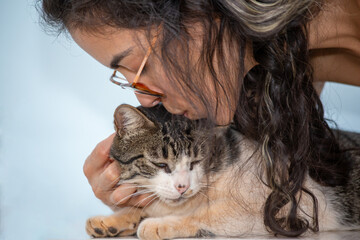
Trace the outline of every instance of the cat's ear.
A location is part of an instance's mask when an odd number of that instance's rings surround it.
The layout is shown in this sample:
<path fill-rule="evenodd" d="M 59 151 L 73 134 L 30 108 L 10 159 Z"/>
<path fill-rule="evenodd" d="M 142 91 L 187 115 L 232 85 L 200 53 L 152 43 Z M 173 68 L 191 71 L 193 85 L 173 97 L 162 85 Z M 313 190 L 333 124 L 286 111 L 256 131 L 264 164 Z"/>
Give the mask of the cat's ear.
<path fill-rule="evenodd" d="M 126 133 L 130 133 L 138 130 L 143 127 L 148 128 L 155 128 L 156 126 L 153 122 L 146 117 L 143 113 L 136 108 L 130 105 L 124 104 L 123 104 L 116 108 L 114 115 L 114 119 L 115 129 L 119 135 L 123 135 Z"/>

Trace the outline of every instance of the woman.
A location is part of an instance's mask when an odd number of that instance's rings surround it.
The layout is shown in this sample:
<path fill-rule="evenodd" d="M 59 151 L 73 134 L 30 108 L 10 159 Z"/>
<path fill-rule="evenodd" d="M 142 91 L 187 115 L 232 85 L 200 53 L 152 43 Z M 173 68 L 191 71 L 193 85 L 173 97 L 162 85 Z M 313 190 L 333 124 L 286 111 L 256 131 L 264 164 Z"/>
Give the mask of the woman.
<path fill-rule="evenodd" d="M 166 1 L 126 1 L 114 0 L 102 1 L 80 0 L 73 1 L 43 0 L 42 10 L 46 21 L 61 30 L 67 30 L 75 41 L 87 52 L 101 63 L 123 74 L 129 82 L 136 83 L 138 100 L 144 107 L 151 107 L 161 102 L 170 113 L 182 114 L 191 119 L 206 118 L 214 124 L 225 125 L 233 121 L 242 134 L 257 142 L 263 153 L 265 169 L 263 174 L 264 180 L 271 190 L 264 208 L 264 223 L 272 232 L 288 236 L 299 235 L 311 227 L 298 217 L 298 201 L 295 196 L 304 191 L 302 184 L 307 173 L 322 185 L 335 186 L 345 184 L 350 163 L 340 159 L 341 151 L 323 116 L 323 107 L 313 85 L 328 81 L 360 85 L 360 0 L 280 0 L 262 1 L 258 0 Z M 130 186 L 114 186 L 120 173 L 116 165 L 107 158 L 113 134 L 96 146 L 84 164 L 84 171 L 96 196 L 112 208 L 136 204 L 147 196 L 127 197 L 137 189 Z M 279 218 L 276 214 L 288 200 L 292 203 L 292 208 L 285 218 Z M 115 83 L 118 79 L 115 71 L 111 78 Z"/>

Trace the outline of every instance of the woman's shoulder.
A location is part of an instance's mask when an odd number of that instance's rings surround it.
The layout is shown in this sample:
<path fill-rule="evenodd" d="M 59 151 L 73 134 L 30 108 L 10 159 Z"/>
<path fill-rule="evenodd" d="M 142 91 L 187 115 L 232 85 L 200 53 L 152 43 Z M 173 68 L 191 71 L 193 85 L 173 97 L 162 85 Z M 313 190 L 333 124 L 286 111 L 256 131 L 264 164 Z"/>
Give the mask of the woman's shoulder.
<path fill-rule="evenodd" d="M 309 40 L 309 44 L 311 60 L 314 70 L 314 81 L 332 81 L 356 85 L 360 86 L 360 0 L 326 0 L 319 13 L 309 24 L 308 28 Z"/>

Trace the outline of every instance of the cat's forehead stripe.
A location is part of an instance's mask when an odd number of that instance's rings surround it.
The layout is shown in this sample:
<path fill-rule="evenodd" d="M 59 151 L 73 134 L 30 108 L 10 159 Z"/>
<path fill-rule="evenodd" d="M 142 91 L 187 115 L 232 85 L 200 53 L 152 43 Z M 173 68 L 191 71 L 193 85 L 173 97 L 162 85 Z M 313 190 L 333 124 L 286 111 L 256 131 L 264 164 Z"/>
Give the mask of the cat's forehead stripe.
<path fill-rule="evenodd" d="M 162 154 L 164 159 L 167 159 L 168 157 L 168 150 L 167 146 L 163 146 L 162 149 Z"/>
<path fill-rule="evenodd" d="M 176 146 L 174 142 L 170 142 L 170 144 L 169 144 L 171 148 L 173 155 L 173 156 L 177 156 L 178 150 L 177 152 Z"/>
<path fill-rule="evenodd" d="M 136 160 L 145 157 L 143 156 L 145 155 L 142 154 L 138 155 L 134 157 L 131 158 L 125 162 L 126 161 L 121 161 L 119 158 L 118 161 L 120 161 L 122 164 L 126 164 L 124 165 L 130 164 Z"/>

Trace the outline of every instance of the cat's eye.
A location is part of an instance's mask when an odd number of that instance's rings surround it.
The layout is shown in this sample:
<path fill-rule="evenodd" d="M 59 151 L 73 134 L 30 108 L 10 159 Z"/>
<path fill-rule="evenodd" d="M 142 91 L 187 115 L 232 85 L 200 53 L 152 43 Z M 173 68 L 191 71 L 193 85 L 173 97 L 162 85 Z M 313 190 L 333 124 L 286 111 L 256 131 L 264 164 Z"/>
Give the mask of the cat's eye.
<path fill-rule="evenodd" d="M 152 162 L 155 166 L 159 168 L 164 169 L 166 173 L 171 173 L 171 171 L 169 167 L 166 163 L 156 163 Z"/>
<path fill-rule="evenodd" d="M 194 161 L 190 163 L 190 171 L 194 169 L 192 168 L 199 163 L 200 163 L 199 159 L 198 161 Z"/>

